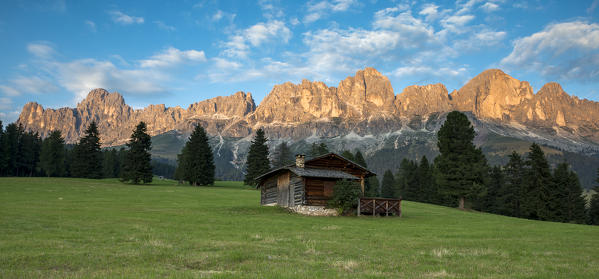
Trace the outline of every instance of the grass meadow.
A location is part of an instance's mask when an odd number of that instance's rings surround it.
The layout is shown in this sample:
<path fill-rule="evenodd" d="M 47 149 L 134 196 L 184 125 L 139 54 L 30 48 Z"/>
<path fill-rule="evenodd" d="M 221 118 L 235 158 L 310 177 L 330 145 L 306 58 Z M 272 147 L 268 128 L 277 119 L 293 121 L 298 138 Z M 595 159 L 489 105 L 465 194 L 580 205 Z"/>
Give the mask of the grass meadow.
<path fill-rule="evenodd" d="M 599 227 L 532 221 L 411 202 L 403 202 L 403 217 L 310 217 L 291 214 L 282 208 L 259 206 L 259 192 L 235 182 L 218 182 L 212 187 L 178 186 L 174 181 L 156 181 L 150 185 L 126 185 L 114 180 L 96 180 L 61 178 L 0 178 L 0 277 L 5 278 L 194 278 L 200 277 L 215 278 L 597 278 L 599 271 Z"/>

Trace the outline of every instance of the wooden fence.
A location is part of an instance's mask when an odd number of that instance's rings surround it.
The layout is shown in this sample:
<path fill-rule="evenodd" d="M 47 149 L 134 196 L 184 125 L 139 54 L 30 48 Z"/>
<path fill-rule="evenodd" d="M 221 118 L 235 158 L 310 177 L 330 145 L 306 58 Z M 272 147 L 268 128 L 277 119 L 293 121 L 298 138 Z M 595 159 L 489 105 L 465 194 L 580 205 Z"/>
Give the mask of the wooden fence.
<path fill-rule="evenodd" d="M 365 197 L 363 198 L 359 198 L 357 213 L 358 216 L 363 215 L 370 215 L 374 216 L 378 214 L 386 216 L 392 215 L 393 216 L 401 217 L 401 199 L 377 198 L 371 198 Z"/>

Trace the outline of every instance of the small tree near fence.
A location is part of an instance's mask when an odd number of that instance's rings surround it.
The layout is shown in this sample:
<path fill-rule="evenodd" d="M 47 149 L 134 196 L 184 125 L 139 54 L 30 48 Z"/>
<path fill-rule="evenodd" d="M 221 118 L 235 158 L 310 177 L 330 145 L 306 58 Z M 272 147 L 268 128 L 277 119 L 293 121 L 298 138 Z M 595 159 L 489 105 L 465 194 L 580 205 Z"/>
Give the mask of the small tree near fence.
<path fill-rule="evenodd" d="M 329 207 L 336 208 L 339 210 L 342 215 L 348 215 L 354 212 L 354 209 L 357 208 L 358 203 L 358 199 L 362 194 L 361 190 L 361 186 L 357 183 L 352 181 L 346 180 L 339 180 L 335 185 L 333 191 L 333 196 L 329 203 Z"/>

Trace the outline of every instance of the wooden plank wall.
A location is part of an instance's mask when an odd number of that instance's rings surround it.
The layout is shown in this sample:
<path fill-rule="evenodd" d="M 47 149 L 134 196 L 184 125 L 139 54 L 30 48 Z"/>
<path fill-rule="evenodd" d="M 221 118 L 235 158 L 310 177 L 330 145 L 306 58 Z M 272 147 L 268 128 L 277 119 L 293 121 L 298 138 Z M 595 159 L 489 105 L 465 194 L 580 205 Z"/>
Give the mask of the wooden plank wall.
<path fill-rule="evenodd" d="M 289 184 L 290 189 L 293 193 L 294 204 L 292 205 L 305 205 L 305 201 L 304 180 L 300 177 L 292 173 L 291 172 L 290 179 L 290 186 Z"/>
<path fill-rule="evenodd" d="M 332 198 L 333 188 L 337 180 L 335 179 L 308 178 L 307 178 L 305 179 L 306 197 L 306 205 L 326 205 L 328 201 Z"/>
<path fill-rule="evenodd" d="M 267 204 L 276 203 L 278 194 L 277 187 L 277 176 L 274 176 L 269 178 L 264 181 L 261 187 L 261 204 Z"/>

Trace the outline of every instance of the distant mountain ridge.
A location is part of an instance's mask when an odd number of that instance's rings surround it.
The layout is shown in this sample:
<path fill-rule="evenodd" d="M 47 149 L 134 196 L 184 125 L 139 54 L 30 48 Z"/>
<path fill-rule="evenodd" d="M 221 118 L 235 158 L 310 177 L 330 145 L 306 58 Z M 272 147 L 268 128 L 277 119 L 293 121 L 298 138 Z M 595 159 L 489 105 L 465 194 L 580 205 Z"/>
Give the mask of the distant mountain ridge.
<path fill-rule="evenodd" d="M 244 137 L 250 135 L 255 128 L 264 127 L 268 135 L 280 138 L 300 139 L 311 136 L 333 137 L 353 132 L 359 135 L 387 133 L 398 130 L 413 118 L 426 118 L 435 113 L 445 113 L 453 110 L 470 111 L 473 116 L 481 120 L 502 124 L 569 139 L 582 144 L 599 144 L 599 103 L 570 96 L 556 83 L 548 83 L 535 94 L 529 83 L 515 79 L 497 69 L 486 70 L 471 80 L 460 89 L 449 94 L 444 85 L 440 84 L 407 87 L 400 93 L 395 95 L 389 79 L 373 68 L 366 68 L 340 82 L 338 87 L 328 87 L 323 83 L 304 80 L 299 84 L 287 83 L 276 85 L 257 108 L 250 93 L 238 92 L 230 96 L 218 97 L 194 103 L 186 109 L 161 105 L 151 105 L 143 109 L 135 110 L 128 106 L 119 93 L 109 93 L 103 89 L 95 89 L 75 108 L 46 109 L 34 102 L 25 105 L 17 121 L 27 129 L 39 132 L 43 136 L 55 129 L 61 130 L 67 142 L 76 142 L 91 121 L 98 122 L 104 146 L 120 145 L 127 141 L 134 126 L 140 121 L 146 121 L 151 136 L 173 130 L 188 132 L 197 123 L 201 123 L 210 134 L 231 137 Z"/>

